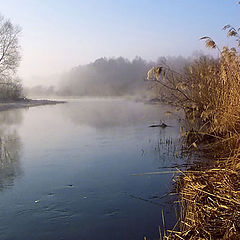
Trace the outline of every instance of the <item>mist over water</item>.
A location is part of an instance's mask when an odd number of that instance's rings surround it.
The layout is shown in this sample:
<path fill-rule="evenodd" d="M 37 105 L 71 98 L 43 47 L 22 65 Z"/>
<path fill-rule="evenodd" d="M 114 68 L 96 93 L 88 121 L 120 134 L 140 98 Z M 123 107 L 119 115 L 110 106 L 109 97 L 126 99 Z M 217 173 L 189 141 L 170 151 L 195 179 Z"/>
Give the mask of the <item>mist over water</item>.
<path fill-rule="evenodd" d="M 4 191 L 0 192 L 1 229 L 0 234 L 0 239 L 100 239 L 142 239 L 144 235 L 152 239 L 158 237 L 158 226 L 161 222 L 161 211 L 164 210 L 168 228 L 175 224 L 175 211 L 170 196 L 161 197 L 170 192 L 172 188 L 171 174 L 166 174 L 147 176 L 132 176 L 132 174 L 166 170 L 165 168 L 173 166 L 183 160 L 176 157 L 174 153 L 178 146 L 179 128 L 176 116 L 166 116 L 164 111 L 173 111 L 166 106 L 150 105 L 119 99 L 80 99 L 53 106 L 42 106 L 20 111 L 13 110 L 0 113 L 0 120 L 5 121 L 2 125 L 4 133 L 15 133 L 14 137 L 8 134 L 10 142 L 6 148 L 13 158 L 7 165 L 2 164 L 0 184 Z M 151 124 L 160 122 L 165 121 L 170 127 L 163 129 L 147 127 Z"/>
<path fill-rule="evenodd" d="M 132 127 L 141 124 L 147 126 L 152 124 L 154 122 L 159 124 L 160 120 L 165 122 L 169 117 L 164 113 L 170 109 L 169 106 L 162 105 L 160 110 L 157 112 L 157 106 L 153 105 L 147 105 L 141 102 L 137 103 L 135 101 L 118 98 L 110 98 L 106 99 L 102 98 L 82 98 L 84 99 L 69 100 L 70 104 L 65 104 L 61 107 L 63 116 L 64 115 L 76 124 L 82 126 L 92 127 L 98 130 L 107 129 L 127 127 Z M 159 115 L 161 110 L 162 113 L 160 117 Z"/>
<path fill-rule="evenodd" d="M 141 97 L 152 96 L 153 94 L 146 79 L 146 76 L 149 69 L 154 66 L 160 65 L 168 67 L 176 71 L 181 71 L 186 64 L 190 62 L 194 58 L 185 58 L 180 56 L 178 57 L 159 57 L 156 62 L 143 60 L 141 57 L 137 57 L 131 61 L 122 57 L 114 58 L 100 58 L 89 64 L 76 66 L 67 72 L 58 76 L 58 84 L 46 87 L 36 84 L 35 87 L 25 89 L 26 94 L 32 96 L 58 96 L 67 97 L 65 96 L 80 97 L 86 96 L 93 97 L 126 96 L 136 96 Z M 49 82 L 51 82 L 51 78 L 49 78 Z"/>
<path fill-rule="evenodd" d="M 108 0 L 58 1 L 1 0 L 0 25 L 0 240 L 146 240 L 211 238 L 238 238 L 240 226 L 239 195 L 239 154 L 239 122 L 240 54 L 239 1 L 221 0 L 203 1 L 112 1 Z"/>

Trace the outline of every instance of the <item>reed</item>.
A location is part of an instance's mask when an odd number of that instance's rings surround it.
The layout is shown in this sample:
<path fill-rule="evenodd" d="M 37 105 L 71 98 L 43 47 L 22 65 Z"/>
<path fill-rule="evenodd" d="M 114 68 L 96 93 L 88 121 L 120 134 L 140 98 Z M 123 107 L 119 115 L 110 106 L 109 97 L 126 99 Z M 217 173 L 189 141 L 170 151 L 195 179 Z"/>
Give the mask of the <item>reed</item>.
<path fill-rule="evenodd" d="M 151 69 L 148 74 L 148 79 L 153 82 L 159 85 L 161 90 L 161 98 L 170 104 L 182 109 L 185 113 L 186 120 L 184 124 L 185 132 L 188 141 L 194 143 L 195 146 L 207 141 L 211 143 L 217 139 L 218 144 L 221 143 L 230 150 L 239 138 L 240 128 L 240 96 L 239 92 L 240 86 L 240 57 L 235 48 L 229 49 L 224 47 L 220 55 L 219 59 L 215 59 L 203 56 L 196 60 L 190 65 L 185 68 L 182 73 L 177 73 L 165 67 L 156 67 Z M 211 149 L 215 150 L 211 144 Z"/>
<path fill-rule="evenodd" d="M 224 47 L 221 51 L 210 37 L 204 37 L 201 39 L 206 41 L 206 46 L 212 48 L 217 48 L 219 52 L 219 58 L 215 59 L 203 56 L 196 60 L 185 68 L 181 73 L 173 71 L 165 66 L 160 66 L 152 68 L 148 73 L 148 80 L 156 84 L 160 88 L 159 93 L 164 101 L 183 110 L 185 114 L 185 119 L 183 123 L 182 134 L 184 141 L 184 145 L 188 151 L 191 150 L 196 158 L 195 164 L 182 173 L 176 180 L 177 183 L 176 188 L 181 206 L 181 215 L 179 222 L 178 230 L 168 231 L 168 234 L 164 234 L 163 239 L 233 239 L 240 239 L 240 53 L 234 48 L 230 48 Z M 239 37 L 237 31 L 227 24 L 224 28 L 224 30 L 228 29 L 228 36 Z"/>
<path fill-rule="evenodd" d="M 200 170 L 185 172 L 177 179 L 177 189 L 181 206 L 181 216 L 179 222 L 179 229 L 177 233 L 171 232 L 164 239 L 228 239 L 240 239 L 240 173 L 240 164 L 239 157 L 236 156 L 230 159 L 226 159 L 212 162 L 209 167 L 202 168 Z"/>

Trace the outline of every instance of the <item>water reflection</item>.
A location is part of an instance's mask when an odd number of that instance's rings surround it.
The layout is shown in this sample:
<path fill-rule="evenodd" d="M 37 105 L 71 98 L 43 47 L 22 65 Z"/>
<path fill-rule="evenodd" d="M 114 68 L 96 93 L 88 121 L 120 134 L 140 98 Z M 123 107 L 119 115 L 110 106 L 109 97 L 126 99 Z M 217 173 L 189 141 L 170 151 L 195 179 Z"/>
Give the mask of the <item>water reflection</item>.
<path fill-rule="evenodd" d="M 21 145 L 20 137 L 18 135 L 16 128 L 22 121 L 22 110 L 18 110 L 14 111 L 6 111 L 0 112 L 0 190 L 2 190 L 6 187 L 14 185 L 14 181 L 17 176 L 21 175 L 22 171 L 19 159 L 20 159 Z"/>
<path fill-rule="evenodd" d="M 5 127 L 15 126 L 19 126 L 22 122 L 23 118 L 23 111 L 26 111 L 23 109 L 14 109 L 16 110 L 2 111 L 0 113 L 0 132 L 5 131 L 6 131 Z"/>
<path fill-rule="evenodd" d="M 172 188 L 171 174 L 133 176 L 133 174 L 162 171 L 158 168 L 168 168 L 171 164 L 171 158 L 178 136 L 179 128 L 174 117 L 170 119 L 165 114 L 165 107 L 155 106 L 123 100 L 80 100 L 62 105 L 38 107 L 23 111 L 24 122 L 22 118 L 22 111 L 0 112 L 1 125 L 0 130 L 0 158 L 3 166 L 0 170 L 0 189 L 15 183 L 13 187 L 1 194 L 0 217 L 0 239 L 93 239 L 143 239 L 144 235 L 151 239 L 157 239 L 158 235 L 157 230 L 161 220 L 161 212 L 163 208 L 167 228 L 171 229 L 175 223 L 175 212 L 168 194 Z M 160 119 L 171 126 L 164 129 L 147 127 L 153 124 L 159 123 Z M 24 174 L 19 182 L 18 176 L 21 172 L 24 168 Z M 21 151 L 21 141 L 25 151 Z"/>
<path fill-rule="evenodd" d="M 169 106 L 162 105 L 158 108 L 153 105 L 147 105 L 143 103 L 137 103 L 137 104 L 133 101 L 113 99 L 102 99 L 97 101 L 89 99 L 82 99 L 82 100 L 65 104 L 62 108 L 64 115 L 71 119 L 75 124 L 88 126 L 97 128 L 98 129 L 106 129 L 116 127 L 124 127 L 135 126 L 141 124 L 150 125 L 154 123 L 159 123 L 160 121 L 167 122 L 172 118 L 168 115 L 164 113 L 169 112 Z M 155 119 L 155 122 L 152 120 Z"/>
<path fill-rule="evenodd" d="M 180 149 L 179 138 L 179 124 L 178 120 L 179 116 L 175 109 L 167 105 L 152 105 L 125 99 L 79 99 L 81 100 L 71 101 L 61 106 L 62 114 L 74 124 L 83 127 L 81 128 L 87 127 L 94 128 L 98 131 L 107 133 L 114 138 L 114 142 L 118 144 L 118 139 L 122 138 L 133 137 L 135 142 L 139 137 L 139 143 L 143 135 L 147 136 L 149 135 L 148 143 L 142 144 L 142 148 L 139 150 L 142 159 L 153 159 L 154 162 L 162 166 L 166 167 L 173 164 L 175 166 L 181 164 L 179 158 Z M 148 127 L 154 124 L 158 124 L 162 122 L 166 123 L 169 126 L 165 128 L 158 127 L 154 128 Z M 106 134 L 100 136 L 106 143 Z"/>

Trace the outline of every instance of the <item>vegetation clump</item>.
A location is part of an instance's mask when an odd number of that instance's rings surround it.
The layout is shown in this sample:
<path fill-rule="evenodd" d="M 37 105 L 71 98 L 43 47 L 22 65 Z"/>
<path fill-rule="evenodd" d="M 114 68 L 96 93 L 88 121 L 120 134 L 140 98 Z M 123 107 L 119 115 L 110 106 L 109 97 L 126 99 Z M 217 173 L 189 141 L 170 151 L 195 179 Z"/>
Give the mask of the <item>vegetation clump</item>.
<path fill-rule="evenodd" d="M 240 239 L 240 167 L 240 162 L 238 156 L 228 159 L 216 160 L 210 163 L 208 162 L 209 166 L 204 167 L 201 163 L 188 170 L 178 177 L 177 182 L 177 190 L 179 197 L 181 208 L 181 216 L 179 220 L 179 230 L 168 231 L 169 235 L 164 236 L 164 239 L 189 239 L 193 240 L 198 239 L 230 239 L 235 240 Z"/>
<path fill-rule="evenodd" d="M 161 97 L 168 103 L 184 110 L 186 118 L 185 127 L 187 140 L 188 139 L 198 145 L 207 140 L 210 142 L 221 142 L 225 147 L 232 149 L 233 140 L 239 139 L 240 127 L 240 97 L 239 93 L 240 85 L 240 57 L 235 48 L 229 49 L 224 47 L 220 54 L 219 59 L 215 59 L 204 56 L 201 57 L 185 68 L 182 73 L 174 72 L 167 68 L 163 67 L 152 68 L 148 74 L 148 79 L 159 85 Z M 213 145 L 210 146 L 212 150 Z"/>
<path fill-rule="evenodd" d="M 221 51 L 217 46 L 215 42 L 209 37 L 204 37 L 201 39 L 206 41 L 206 46 L 212 48 L 217 48 L 220 56 L 216 59 L 209 57 L 203 56 L 186 66 L 181 73 L 173 71 L 169 68 L 165 66 L 160 66 L 152 68 L 148 73 L 148 80 L 158 86 L 159 93 L 164 101 L 183 110 L 185 114 L 185 119 L 183 123 L 182 134 L 187 151 L 192 149 L 194 153 L 195 163 L 185 171 L 181 175 L 177 177 L 177 190 L 181 207 L 181 216 L 179 220 L 178 229 L 169 230 L 162 239 L 240 239 L 240 91 L 240 55 L 236 48 L 230 48 L 224 47 Z M 240 41 L 239 36 L 237 31 L 228 24 L 224 29 L 228 29 L 228 36 L 236 37 L 238 44 Z"/>

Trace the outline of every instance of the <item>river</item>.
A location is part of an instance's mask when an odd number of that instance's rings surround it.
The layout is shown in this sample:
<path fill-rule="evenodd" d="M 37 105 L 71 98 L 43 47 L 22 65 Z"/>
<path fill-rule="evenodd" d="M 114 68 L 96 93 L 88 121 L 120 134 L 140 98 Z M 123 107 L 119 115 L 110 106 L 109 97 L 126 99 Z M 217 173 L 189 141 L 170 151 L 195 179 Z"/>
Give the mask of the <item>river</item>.
<path fill-rule="evenodd" d="M 0 112 L 0 165 L 0 240 L 7 240 L 62 240 L 89 239 L 108 240 L 141 239 L 145 236 L 149 239 L 158 239 L 158 226 L 162 224 L 162 209 L 167 227 L 172 227 L 176 220 L 173 198 L 167 195 L 173 188 L 172 174 L 145 175 L 135 176 L 133 174 L 161 171 L 167 171 L 169 167 L 179 164 L 182 160 L 175 155 L 179 139 L 179 124 L 175 115 L 165 113 L 170 108 L 160 105 L 152 105 L 128 100 L 114 99 L 79 99 L 63 104 L 35 107 L 27 109 L 18 109 Z M 165 128 L 151 128 L 147 126 L 159 123 L 160 119 L 170 126 Z"/>

